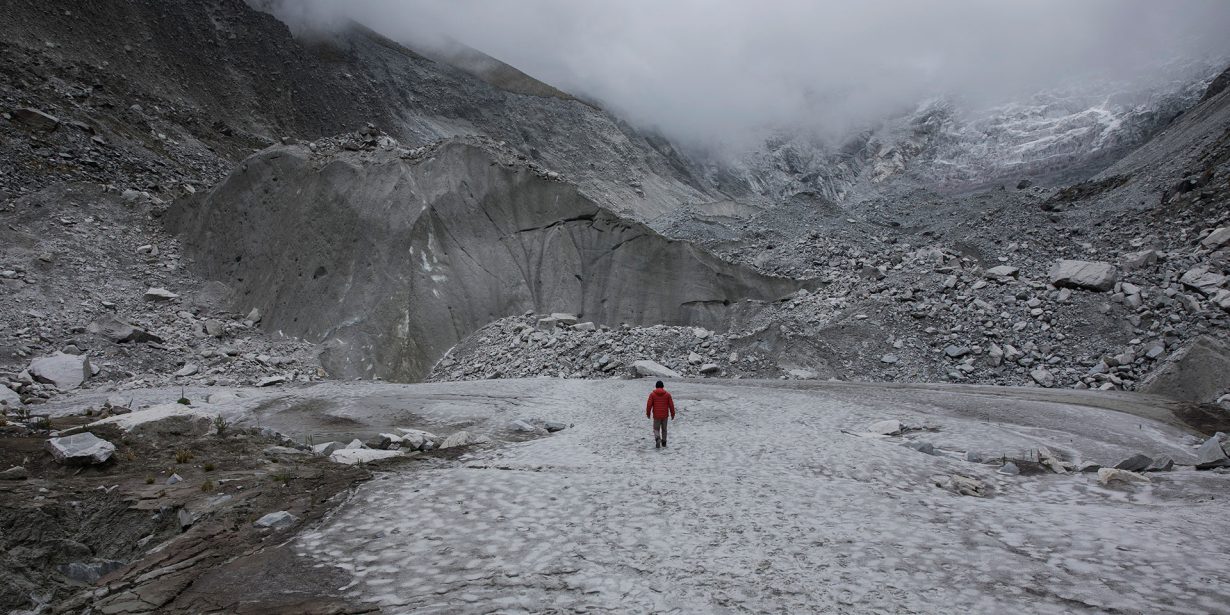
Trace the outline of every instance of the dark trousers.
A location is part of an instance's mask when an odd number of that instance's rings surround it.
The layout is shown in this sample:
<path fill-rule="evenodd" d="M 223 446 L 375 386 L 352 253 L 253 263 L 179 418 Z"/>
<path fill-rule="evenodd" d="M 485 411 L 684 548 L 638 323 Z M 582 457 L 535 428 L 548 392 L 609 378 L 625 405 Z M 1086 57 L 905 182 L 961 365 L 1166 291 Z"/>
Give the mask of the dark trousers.
<path fill-rule="evenodd" d="M 667 425 L 668 419 L 653 419 L 653 430 L 656 442 L 662 445 L 665 445 L 667 440 L 667 432 L 668 430 Z"/>

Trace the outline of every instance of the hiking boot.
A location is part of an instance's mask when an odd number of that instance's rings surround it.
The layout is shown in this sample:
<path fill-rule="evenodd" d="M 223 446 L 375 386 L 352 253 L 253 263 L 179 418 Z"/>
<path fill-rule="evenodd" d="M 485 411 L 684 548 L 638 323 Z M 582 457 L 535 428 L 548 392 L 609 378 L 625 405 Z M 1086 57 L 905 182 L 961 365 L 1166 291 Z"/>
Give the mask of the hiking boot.
<path fill-rule="evenodd" d="M 667 445 L 666 440 L 662 440 L 661 445 L 663 448 L 667 447 Z"/>

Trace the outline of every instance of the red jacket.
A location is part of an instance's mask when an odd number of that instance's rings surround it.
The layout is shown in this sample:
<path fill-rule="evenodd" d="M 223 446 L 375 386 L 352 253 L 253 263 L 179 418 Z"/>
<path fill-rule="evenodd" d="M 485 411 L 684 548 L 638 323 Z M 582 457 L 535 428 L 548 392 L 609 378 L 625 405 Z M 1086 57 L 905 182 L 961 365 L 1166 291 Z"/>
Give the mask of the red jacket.
<path fill-rule="evenodd" d="M 655 388 L 649 395 L 646 405 L 646 417 L 650 418 L 652 410 L 652 418 L 656 420 L 665 420 L 668 416 L 668 410 L 670 419 L 675 419 L 675 408 L 671 395 L 663 388 Z"/>

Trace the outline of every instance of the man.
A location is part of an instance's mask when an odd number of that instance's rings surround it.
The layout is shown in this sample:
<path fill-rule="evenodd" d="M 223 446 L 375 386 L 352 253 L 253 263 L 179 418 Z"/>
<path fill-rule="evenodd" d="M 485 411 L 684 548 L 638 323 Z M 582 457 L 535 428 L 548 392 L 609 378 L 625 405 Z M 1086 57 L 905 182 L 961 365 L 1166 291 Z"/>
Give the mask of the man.
<path fill-rule="evenodd" d="M 663 448 L 667 446 L 667 421 L 668 413 L 671 420 L 675 420 L 675 408 L 672 397 L 665 389 L 662 381 L 657 381 L 654 390 L 650 393 L 646 406 L 646 416 L 653 419 L 653 430 L 655 438 L 655 448 Z"/>

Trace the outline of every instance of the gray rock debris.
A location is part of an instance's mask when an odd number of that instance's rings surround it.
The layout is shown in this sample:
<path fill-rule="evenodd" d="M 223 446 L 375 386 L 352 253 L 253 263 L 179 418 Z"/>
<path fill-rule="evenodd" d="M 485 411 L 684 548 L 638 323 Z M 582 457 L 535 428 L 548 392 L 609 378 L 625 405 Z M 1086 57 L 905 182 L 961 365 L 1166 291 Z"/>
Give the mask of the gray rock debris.
<path fill-rule="evenodd" d="M 15 409 L 19 409 L 25 407 L 19 394 L 6 386 L 0 385 L 0 408 Z"/>
<path fill-rule="evenodd" d="M 105 463 L 111 458 L 117 448 L 111 443 L 87 432 L 63 437 L 49 439 L 46 444 L 46 448 L 58 462 L 67 465 L 88 465 Z"/>
<path fill-rule="evenodd" d="M 440 449 L 445 449 L 484 443 L 490 442 L 489 438 L 463 430 L 455 433 L 447 437 L 439 446 Z"/>
<path fill-rule="evenodd" d="M 898 435 L 905 429 L 900 421 L 894 420 L 884 420 L 871 424 L 867 429 L 868 433 L 883 435 Z"/>

